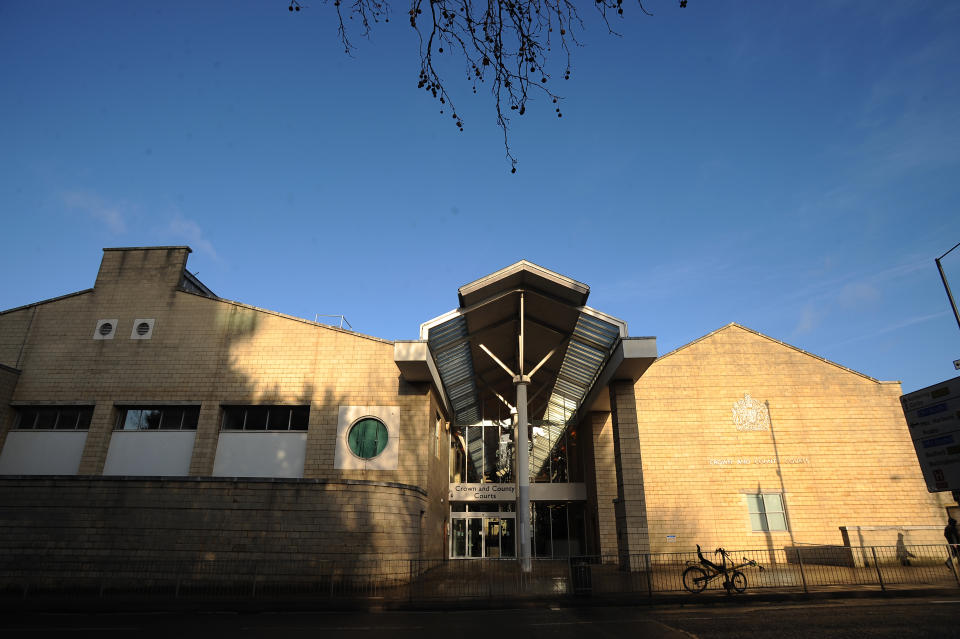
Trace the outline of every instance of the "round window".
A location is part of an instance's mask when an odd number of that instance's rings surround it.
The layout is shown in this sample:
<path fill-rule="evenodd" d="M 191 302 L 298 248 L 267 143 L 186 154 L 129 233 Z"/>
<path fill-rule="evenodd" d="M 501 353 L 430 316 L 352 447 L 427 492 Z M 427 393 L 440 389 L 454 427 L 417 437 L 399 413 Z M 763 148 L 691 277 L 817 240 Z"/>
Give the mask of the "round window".
<path fill-rule="evenodd" d="M 386 427 L 380 420 L 373 418 L 364 418 L 355 423 L 348 432 L 348 445 L 354 454 L 363 459 L 370 459 L 376 457 L 385 449 L 388 439 L 388 433 Z"/>
<path fill-rule="evenodd" d="M 103 336 L 108 336 L 113 330 L 113 325 L 109 322 L 105 322 L 100 325 L 99 329 L 99 333 Z"/>

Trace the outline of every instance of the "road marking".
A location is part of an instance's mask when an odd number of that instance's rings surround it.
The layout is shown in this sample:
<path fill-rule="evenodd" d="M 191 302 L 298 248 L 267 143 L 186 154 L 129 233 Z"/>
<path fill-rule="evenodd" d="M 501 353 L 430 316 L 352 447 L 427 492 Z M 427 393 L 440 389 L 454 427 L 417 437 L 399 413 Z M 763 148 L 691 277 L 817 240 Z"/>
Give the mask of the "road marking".
<path fill-rule="evenodd" d="M 424 626 L 361 626 L 318 628 L 315 626 L 245 626 L 240 629 L 246 631 L 277 630 L 305 630 L 340 631 L 365 631 L 363 632 L 376 631 L 423 630 Z"/>
<path fill-rule="evenodd" d="M 649 619 L 657 624 L 662 626 L 667 629 L 671 631 L 680 633 L 687 636 L 691 639 L 699 639 L 699 637 L 695 634 L 682 629 L 671 626 L 655 619 Z"/>
<path fill-rule="evenodd" d="M 100 631 L 122 631 L 126 632 L 140 630 L 142 629 L 138 627 L 55 627 L 33 628 L 22 628 L 8 627 L 3 630 L 10 632 L 77 632 Z"/>

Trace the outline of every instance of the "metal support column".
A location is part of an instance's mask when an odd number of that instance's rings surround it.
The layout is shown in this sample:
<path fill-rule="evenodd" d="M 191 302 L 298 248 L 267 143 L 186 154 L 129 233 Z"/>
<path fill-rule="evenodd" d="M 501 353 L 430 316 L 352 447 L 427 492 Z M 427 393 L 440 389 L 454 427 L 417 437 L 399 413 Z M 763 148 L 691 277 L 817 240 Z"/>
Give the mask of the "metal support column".
<path fill-rule="evenodd" d="M 516 388 L 517 430 L 517 464 L 516 468 L 517 488 L 516 516 L 519 540 L 519 551 L 518 556 L 522 571 L 531 572 L 531 541 L 530 518 L 528 438 L 527 386 L 529 382 L 529 377 L 519 375 L 513 378 Z"/>
<path fill-rule="evenodd" d="M 530 518 L 528 440 L 528 413 L 527 388 L 530 378 L 524 374 L 525 301 L 523 291 L 520 295 L 518 349 L 518 374 L 513 379 L 516 389 L 517 427 L 517 502 L 516 506 L 520 544 L 519 558 L 522 572 L 531 572 L 531 541 Z"/>

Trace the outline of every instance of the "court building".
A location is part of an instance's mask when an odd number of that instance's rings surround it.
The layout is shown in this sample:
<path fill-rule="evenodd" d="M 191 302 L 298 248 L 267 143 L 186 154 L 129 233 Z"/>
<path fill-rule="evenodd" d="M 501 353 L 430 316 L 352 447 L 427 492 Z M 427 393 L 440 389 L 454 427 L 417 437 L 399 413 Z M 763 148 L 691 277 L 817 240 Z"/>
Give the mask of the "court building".
<path fill-rule="evenodd" d="M 391 341 L 232 301 L 214 293 L 187 270 L 188 247 L 106 248 L 93 288 L 0 312 L 0 555 L 67 555 L 84 558 L 312 560 L 345 558 L 504 559 L 657 553 L 706 548 L 780 549 L 801 546 L 942 544 L 946 502 L 926 491 L 899 401 L 900 383 L 877 380 L 738 324 L 728 324 L 667 354 L 658 353 L 656 338 L 629 335 L 627 322 L 588 305 L 588 285 L 523 260 L 458 288 L 456 309 L 424 309 L 424 322 L 408 341 Z"/>

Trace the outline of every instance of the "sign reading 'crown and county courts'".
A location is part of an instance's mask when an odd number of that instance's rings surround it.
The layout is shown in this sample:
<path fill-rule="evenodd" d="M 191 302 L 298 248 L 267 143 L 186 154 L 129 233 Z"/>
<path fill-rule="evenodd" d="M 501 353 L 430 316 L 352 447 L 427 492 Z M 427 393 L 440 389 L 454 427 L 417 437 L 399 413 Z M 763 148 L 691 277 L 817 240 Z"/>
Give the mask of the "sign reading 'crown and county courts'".
<path fill-rule="evenodd" d="M 901 396 L 901 402 L 928 491 L 933 492 L 960 490 L 960 376 L 947 381 Z"/>
<path fill-rule="evenodd" d="M 450 483 L 449 488 L 449 500 L 454 501 L 466 501 L 470 502 L 481 501 L 514 501 L 516 497 L 516 485 L 512 483 Z"/>

